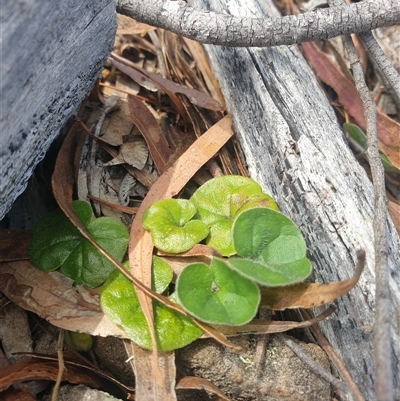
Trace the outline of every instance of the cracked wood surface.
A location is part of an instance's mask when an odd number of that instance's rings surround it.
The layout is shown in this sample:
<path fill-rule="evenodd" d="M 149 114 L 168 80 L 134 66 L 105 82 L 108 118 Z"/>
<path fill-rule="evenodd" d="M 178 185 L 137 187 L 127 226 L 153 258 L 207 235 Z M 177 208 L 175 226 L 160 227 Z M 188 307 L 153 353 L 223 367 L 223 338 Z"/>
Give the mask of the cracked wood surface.
<path fill-rule="evenodd" d="M 300 228 L 307 242 L 309 256 L 313 263 L 315 281 L 326 282 L 348 278 L 354 269 L 356 251 L 361 248 L 366 250 L 367 264 L 359 282 L 349 294 L 336 301 L 338 313 L 320 324 L 324 333 L 350 372 L 366 399 L 374 399 L 374 377 L 372 339 L 374 301 L 373 194 L 372 186 L 363 169 L 359 166 L 347 145 L 341 128 L 329 103 L 297 46 L 259 49 L 219 47 L 208 45 L 206 48 L 226 101 L 252 177 L 269 193 L 275 197 L 282 212 L 290 216 Z M 392 344 L 395 388 L 399 389 L 400 335 L 399 309 L 400 305 L 400 275 L 398 270 L 399 238 L 388 216 L 389 263 L 392 277 L 390 283 L 392 303 Z M 276 16 L 277 12 L 270 1 L 254 0 L 250 2 L 238 0 L 227 3 L 222 1 L 190 0 L 191 4 L 203 9 L 223 10 L 236 15 L 256 16 L 262 14 Z"/>
<path fill-rule="evenodd" d="M 338 36 L 343 34 L 368 31 L 382 26 L 397 25 L 400 19 L 400 5 L 397 0 L 367 0 L 347 6 L 318 9 L 302 14 L 286 16 L 282 18 L 259 18 L 260 14 L 254 16 L 241 14 L 233 15 L 211 12 L 201 7 L 197 9 L 188 6 L 185 1 L 169 0 L 116 0 L 117 11 L 151 25 L 163 28 L 203 43 L 222 44 L 230 46 L 271 46 L 298 43 Z M 225 2 L 230 5 L 235 3 Z M 277 15 L 269 17 L 280 17 Z"/>
<path fill-rule="evenodd" d="M 68 119 L 76 112 L 87 92 L 90 91 L 100 71 L 113 43 L 116 26 L 114 0 L 60 2 L 33 0 L 28 2 L 18 2 L 6 1 L 1 7 L 1 79 L 0 83 L 1 101 L 0 132 L 0 220 L 4 216 L 16 198 L 25 188 L 32 171 L 45 154 L 48 148 Z"/>

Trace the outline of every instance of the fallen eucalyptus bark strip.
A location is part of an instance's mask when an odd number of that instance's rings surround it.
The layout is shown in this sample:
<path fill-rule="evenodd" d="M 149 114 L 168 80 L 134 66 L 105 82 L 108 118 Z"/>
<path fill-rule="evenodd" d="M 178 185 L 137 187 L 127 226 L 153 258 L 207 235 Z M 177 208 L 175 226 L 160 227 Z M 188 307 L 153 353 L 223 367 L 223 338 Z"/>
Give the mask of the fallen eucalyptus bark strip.
<path fill-rule="evenodd" d="M 346 34 L 368 31 L 383 26 L 396 25 L 400 20 L 400 5 L 398 1 L 392 0 L 369 0 L 338 7 L 316 10 L 302 14 L 272 18 L 249 18 L 245 16 L 237 16 L 200 10 L 190 6 L 186 2 L 179 0 L 118 0 L 116 4 L 117 12 L 127 15 L 142 22 L 165 29 L 194 40 L 205 43 L 228 46 L 237 46 L 256 47 L 286 45 L 329 38 Z"/>
<path fill-rule="evenodd" d="M 4 262 L 0 264 L 0 291 L 13 302 L 22 308 L 30 311 L 45 319 L 55 326 L 66 330 L 82 332 L 97 336 L 103 336 L 113 335 L 119 337 L 126 337 L 125 333 L 105 316 L 101 310 L 98 295 L 80 286 L 73 287 L 70 279 L 57 272 L 45 273 L 34 267 L 26 260 L 12 262 Z"/>

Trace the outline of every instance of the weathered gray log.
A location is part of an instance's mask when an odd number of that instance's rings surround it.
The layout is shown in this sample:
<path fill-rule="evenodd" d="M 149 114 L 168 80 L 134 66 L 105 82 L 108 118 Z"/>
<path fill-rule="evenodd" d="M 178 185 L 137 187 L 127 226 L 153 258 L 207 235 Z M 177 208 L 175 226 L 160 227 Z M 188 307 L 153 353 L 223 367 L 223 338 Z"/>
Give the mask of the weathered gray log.
<path fill-rule="evenodd" d="M 321 282 L 348 279 L 354 270 L 356 250 L 364 248 L 367 255 L 367 265 L 356 288 L 336 302 L 338 313 L 321 324 L 323 331 L 353 377 L 366 399 L 374 400 L 374 372 L 372 346 L 372 333 L 374 306 L 373 192 L 371 184 L 362 168 L 358 164 L 347 146 L 342 130 L 330 105 L 297 46 L 286 46 L 262 49 L 230 48 L 206 45 L 207 51 L 233 119 L 237 135 L 244 151 L 251 176 L 276 198 L 282 212 L 291 217 L 300 228 L 308 244 L 308 254 L 313 263 L 315 280 Z M 389 262 L 392 276 L 390 284 L 393 316 L 392 325 L 394 380 L 397 391 L 395 399 L 400 399 L 400 318 L 400 283 L 399 264 L 400 240 L 388 216 Z M 277 15 L 277 11 L 270 0 L 239 0 L 226 2 L 222 0 L 190 0 L 189 4 L 205 9 L 244 16 Z"/>
<path fill-rule="evenodd" d="M 112 46 L 116 27 L 115 16 L 115 5 L 113 0 L 72 0 L 67 2 L 47 0 L 31 0 L 27 2 L 7 0 L 1 3 L 1 71 L 0 89 L 1 97 L 0 138 L 0 219 L 4 216 L 17 196 L 26 188 L 27 181 L 36 165 L 44 156 L 49 146 L 67 120 L 78 108 L 86 94 L 92 87 Z"/>

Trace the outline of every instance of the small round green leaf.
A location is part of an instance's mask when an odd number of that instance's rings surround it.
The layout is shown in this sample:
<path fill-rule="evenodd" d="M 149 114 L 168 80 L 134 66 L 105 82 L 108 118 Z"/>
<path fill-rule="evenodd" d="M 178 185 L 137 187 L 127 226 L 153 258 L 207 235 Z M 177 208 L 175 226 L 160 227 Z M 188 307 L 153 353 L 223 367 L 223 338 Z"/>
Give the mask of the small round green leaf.
<path fill-rule="evenodd" d="M 61 267 L 61 272 L 74 280 L 76 284 L 82 284 L 93 288 L 102 284 L 114 268 L 87 240 L 83 238 L 75 227 L 61 211 L 56 211 L 45 216 L 34 226 L 29 251 L 31 263 L 42 271 L 51 271 Z M 88 231 L 99 244 L 116 259 L 122 260 L 127 248 L 128 238 L 128 231 L 123 223 L 115 219 L 104 217 L 92 221 L 92 213 L 90 205 L 82 201 L 74 201 L 73 206 L 77 215 Z"/>
<path fill-rule="evenodd" d="M 302 281 L 311 273 L 311 263 L 306 257 L 306 246 L 300 231 L 290 219 L 277 211 L 265 208 L 255 208 L 244 211 L 238 216 L 233 225 L 233 243 L 238 255 L 243 258 L 233 257 L 229 259 L 228 265 L 247 278 L 265 286 L 283 286 Z"/>
<path fill-rule="evenodd" d="M 183 199 L 167 199 L 158 201 L 151 205 L 144 213 L 142 219 L 142 223 L 145 228 L 150 231 L 154 245 L 159 249 L 165 252 L 172 253 L 178 253 L 186 251 L 202 240 L 208 235 L 209 229 L 204 223 L 198 220 L 191 220 L 196 213 L 196 208 L 190 201 Z"/>
<path fill-rule="evenodd" d="M 222 260 L 214 258 L 211 263 L 210 267 L 203 263 L 194 263 L 189 265 L 182 271 L 177 280 L 176 285 L 176 292 L 180 303 L 188 312 L 202 321 L 213 324 L 242 325 L 250 321 L 256 314 L 260 298 L 259 288 L 252 282 L 228 267 Z"/>
<path fill-rule="evenodd" d="M 193 195 L 190 200 L 194 204 L 197 209 L 197 214 L 194 216 L 204 222 L 210 229 L 210 233 L 206 240 L 208 245 L 218 250 L 222 255 L 227 256 L 236 253 L 232 242 L 231 231 L 232 223 L 237 215 L 244 210 L 254 207 L 268 207 L 277 210 L 277 206 L 273 199 L 268 195 L 263 193 L 261 187 L 252 179 L 240 176 L 231 175 L 214 178 L 202 185 Z"/>
<path fill-rule="evenodd" d="M 146 319 L 141 309 L 133 284 L 118 271 L 114 271 L 109 277 L 102 288 L 101 301 L 101 305 L 104 313 L 116 324 L 122 327 L 129 338 L 141 347 L 148 349 L 152 348 L 151 338 Z M 163 351 L 168 351 L 183 347 L 192 342 L 200 336 L 202 332 L 191 320 L 159 303 L 158 301 L 153 301 L 154 323 L 158 350 Z M 172 278 L 172 272 L 168 265 L 164 262 L 166 264 L 153 263 L 153 288 L 160 289 L 165 288 L 165 279 L 168 275 L 165 271 L 165 265 L 169 267 L 169 277 Z"/>

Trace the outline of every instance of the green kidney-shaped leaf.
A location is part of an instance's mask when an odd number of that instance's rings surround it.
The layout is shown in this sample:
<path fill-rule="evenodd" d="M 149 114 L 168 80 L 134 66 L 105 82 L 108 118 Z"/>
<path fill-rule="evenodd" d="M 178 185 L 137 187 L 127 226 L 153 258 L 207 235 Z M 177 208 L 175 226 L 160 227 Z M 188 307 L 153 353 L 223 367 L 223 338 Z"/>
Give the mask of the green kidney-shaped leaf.
<path fill-rule="evenodd" d="M 118 271 L 114 271 L 109 277 L 102 288 L 101 301 L 101 305 L 104 313 L 116 324 L 122 327 L 122 328 L 130 339 L 140 346 L 147 349 L 151 349 L 152 345 L 150 334 L 147 323 L 132 283 L 127 279 Z M 160 351 L 167 351 L 183 347 L 198 338 L 203 333 L 191 320 L 159 303 L 158 301 L 153 301 L 154 323 L 157 346 Z M 172 278 L 172 272 L 169 266 L 164 261 L 154 263 L 153 258 L 153 287 L 159 292 L 160 289 L 165 288 L 166 282 L 166 277 Z M 166 271 L 166 265 L 169 272 Z"/>
<path fill-rule="evenodd" d="M 260 299 L 259 288 L 251 281 L 245 278 L 228 267 L 222 260 L 214 258 L 209 267 L 203 263 L 194 263 L 189 265 L 182 271 L 177 280 L 176 285 L 176 292 L 179 302 L 188 312 L 202 321 L 213 324 L 242 325 L 248 322 L 254 317 L 257 310 Z"/>
<path fill-rule="evenodd" d="M 204 223 L 198 220 L 191 220 L 196 213 L 196 208 L 190 201 L 183 199 L 168 199 L 164 200 L 160 200 L 152 204 L 144 213 L 142 219 L 142 223 L 145 228 L 150 231 L 154 245 L 159 249 L 165 252 L 172 253 L 178 253 L 186 251 L 202 240 L 208 235 L 209 229 Z"/>
<path fill-rule="evenodd" d="M 277 210 L 277 206 L 273 199 L 268 195 L 263 193 L 261 187 L 256 182 L 249 178 L 231 175 L 218 177 L 210 180 L 201 186 L 193 195 L 190 200 L 195 206 L 197 210 L 195 217 L 204 222 L 210 229 L 210 233 L 206 240 L 208 245 L 218 250 L 224 256 L 235 254 L 235 250 L 232 243 L 231 230 L 234 219 L 241 212 L 247 209 L 255 207 L 268 207 Z"/>
<path fill-rule="evenodd" d="M 244 211 L 238 216 L 233 225 L 233 243 L 238 255 L 243 258 L 233 257 L 229 259 L 229 266 L 247 278 L 265 286 L 283 286 L 302 281 L 311 273 L 311 263 L 306 257 L 306 246 L 300 231 L 290 219 L 277 211 L 265 208 L 255 208 Z"/>
<path fill-rule="evenodd" d="M 102 256 L 87 240 L 83 238 L 75 227 L 61 211 L 56 211 L 45 216 L 35 225 L 32 235 L 32 240 L 29 247 L 30 260 L 33 265 L 44 271 L 51 271 L 61 267 L 61 272 L 74 280 L 76 284 L 82 284 L 93 288 L 102 284 L 114 268 L 112 264 Z M 121 261 L 126 251 L 128 240 L 128 231 L 123 223 L 113 218 L 102 217 L 92 221 L 92 213 L 90 205 L 82 201 L 74 201 L 73 205 L 75 212 L 87 230 L 99 244 L 103 248 L 115 258 Z"/>

